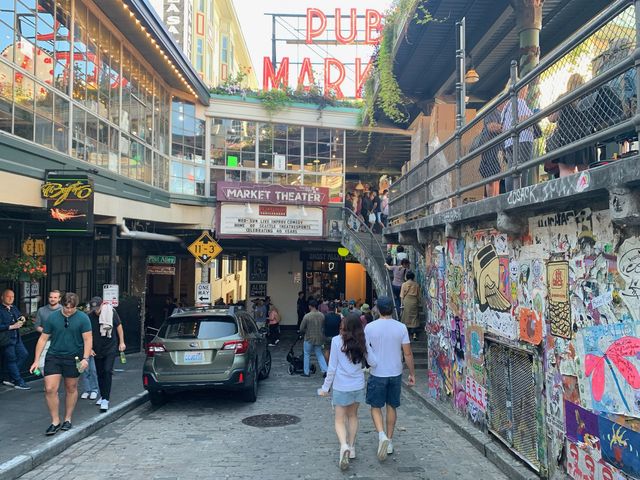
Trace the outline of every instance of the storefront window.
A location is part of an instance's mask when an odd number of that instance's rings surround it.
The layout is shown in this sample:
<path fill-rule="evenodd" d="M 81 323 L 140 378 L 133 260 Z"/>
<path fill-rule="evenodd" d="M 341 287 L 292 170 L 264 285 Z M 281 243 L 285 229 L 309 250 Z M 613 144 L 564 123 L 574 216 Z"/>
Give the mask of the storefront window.
<path fill-rule="evenodd" d="M 172 103 L 171 171 L 170 192 L 191 195 L 205 195 L 205 167 L 204 148 L 205 122 L 197 118 L 195 104 L 175 98 Z"/>

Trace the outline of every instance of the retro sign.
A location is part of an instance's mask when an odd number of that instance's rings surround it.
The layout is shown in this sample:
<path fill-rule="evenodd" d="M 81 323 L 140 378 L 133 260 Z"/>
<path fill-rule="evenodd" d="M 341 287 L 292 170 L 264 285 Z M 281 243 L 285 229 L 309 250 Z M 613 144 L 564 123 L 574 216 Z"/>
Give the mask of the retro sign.
<path fill-rule="evenodd" d="M 47 233 L 53 235 L 89 235 L 93 233 L 93 211 L 94 193 L 93 182 L 87 176 L 73 172 L 66 173 L 62 172 L 48 172 L 46 181 L 41 187 L 41 196 L 47 201 L 48 219 L 46 229 Z"/>

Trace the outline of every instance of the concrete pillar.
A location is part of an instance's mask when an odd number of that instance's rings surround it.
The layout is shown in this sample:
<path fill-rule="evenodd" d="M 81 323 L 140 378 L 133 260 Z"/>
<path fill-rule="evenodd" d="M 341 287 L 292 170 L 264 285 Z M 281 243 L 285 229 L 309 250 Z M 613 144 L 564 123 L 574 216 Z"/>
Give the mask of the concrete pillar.
<path fill-rule="evenodd" d="M 417 234 L 417 230 L 408 230 L 410 231 L 400 232 L 398 236 L 400 244 L 404 245 L 408 245 L 412 247 L 414 251 L 415 251 L 419 254 L 424 255 L 424 248 L 418 241 Z"/>
<path fill-rule="evenodd" d="M 511 4 L 516 13 L 517 29 L 519 35 L 520 45 L 519 76 L 522 77 L 534 68 L 539 63 L 540 55 L 540 33 L 542 26 L 542 7 L 545 0 L 511 0 Z"/>
<path fill-rule="evenodd" d="M 612 222 L 620 226 L 636 225 L 640 225 L 640 192 L 624 186 L 617 186 L 609 189 L 609 203 L 611 218 Z"/>
<path fill-rule="evenodd" d="M 460 226 L 452 223 L 446 223 L 445 226 L 445 237 L 448 238 L 459 238 L 460 236 Z"/>

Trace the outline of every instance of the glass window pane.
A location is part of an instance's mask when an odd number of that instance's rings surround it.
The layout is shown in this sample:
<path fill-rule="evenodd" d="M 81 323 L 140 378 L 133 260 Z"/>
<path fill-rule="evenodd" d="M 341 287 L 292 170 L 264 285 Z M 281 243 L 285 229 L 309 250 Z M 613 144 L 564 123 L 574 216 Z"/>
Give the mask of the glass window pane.
<path fill-rule="evenodd" d="M 40 145 L 50 148 L 53 148 L 53 124 L 51 119 L 43 117 L 36 115 L 35 134 L 35 142 Z"/>
<path fill-rule="evenodd" d="M 11 133 L 12 129 L 12 112 L 13 108 L 12 103 L 4 99 L 0 98 L 0 130 Z"/>
<path fill-rule="evenodd" d="M 34 129 L 34 116 L 32 111 L 23 109 L 24 108 L 15 107 L 14 128 L 14 134 L 20 137 L 24 138 L 28 140 L 33 141 Z"/>

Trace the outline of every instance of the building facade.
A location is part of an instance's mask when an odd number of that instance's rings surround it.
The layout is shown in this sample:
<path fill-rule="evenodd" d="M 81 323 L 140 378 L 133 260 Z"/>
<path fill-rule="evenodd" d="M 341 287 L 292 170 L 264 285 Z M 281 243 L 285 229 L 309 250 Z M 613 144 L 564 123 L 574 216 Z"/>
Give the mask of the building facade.
<path fill-rule="evenodd" d="M 206 85 L 212 87 L 217 86 L 241 73 L 246 77 L 242 84 L 247 88 L 256 89 L 258 85 L 256 75 L 232 0 L 215 1 L 197 0 L 150 0 L 152 4 L 176 43 L 181 47 Z"/>

